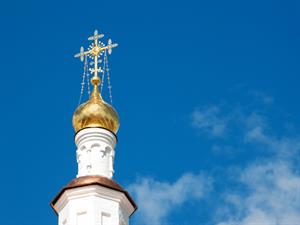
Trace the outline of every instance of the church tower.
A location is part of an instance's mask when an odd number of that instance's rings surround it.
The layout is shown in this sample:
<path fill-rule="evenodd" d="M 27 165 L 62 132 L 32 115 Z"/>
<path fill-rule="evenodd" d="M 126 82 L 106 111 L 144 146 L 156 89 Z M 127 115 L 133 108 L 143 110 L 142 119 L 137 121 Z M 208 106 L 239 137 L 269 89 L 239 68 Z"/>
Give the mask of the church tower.
<path fill-rule="evenodd" d="M 92 59 L 91 65 L 94 67 L 89 70 L 94 74 L 91 80 L 93 88 L 88 101 L 78 106 L 73 116 L 73 125 L 75 132 L 75 141 L 77 148 L 76 152 L 78 168 L 78 172 L 76 178 L 66 185 L 51 202 L 52 207 L 58 216 L 58 225 L 128 225 L 130 216 L 134 213 L 137 207 L 129 193 L 113 180 L 114 168 L 115 148 L 117 141 L 117 132 L 119 128 L 119 118 L 115 109 L 109 104 L 104 101 L 99 90 L 101 84 L 101 80 L 98 74 L 104 72 L 99 63 L 107 60 L 107 56 L 117 44 L 113 44 L 109 38 L 107 45 L 98 40 L 104 36 L 95 31 L 94 35 L 87 40 L 94 41 L 86 52 L 81 46 L 81 52 L 74 57 L 78 57 L 87 64 L 87 57 Z"/>

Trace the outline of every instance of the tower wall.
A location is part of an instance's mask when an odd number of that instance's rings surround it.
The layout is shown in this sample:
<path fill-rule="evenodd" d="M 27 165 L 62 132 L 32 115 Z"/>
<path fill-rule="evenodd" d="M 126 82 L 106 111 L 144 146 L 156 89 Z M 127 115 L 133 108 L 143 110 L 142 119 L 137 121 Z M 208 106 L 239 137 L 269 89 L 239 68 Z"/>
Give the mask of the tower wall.
<path fill-rule="evenodd" d="M 120 225 L 128 225 L 129 217 L 134 210 L 132 205 L 123 193 L 107 188 L 96 185 L 88 185 L 90 186 L 81 187 L 65 191 L 58 201 L 55 206 L 57 210 L 58 214 L 59 221 L 58 225 L 113 225 L 111 224 Z"/>
<path fill-rule="evenodd" d="M 77 177 L 85 176 L 90 175 L 97 175 L 106 177 L 112 179 L 114 172 L 114 161 L 115 153 L 116 139 L 115 135 L 111 132 L 105 129 L 101 128 L 85 128 L 77 133 L 75 137 L 75 142 L 77 146 L 76 155 L 77 156 L 78 170 Z"/>

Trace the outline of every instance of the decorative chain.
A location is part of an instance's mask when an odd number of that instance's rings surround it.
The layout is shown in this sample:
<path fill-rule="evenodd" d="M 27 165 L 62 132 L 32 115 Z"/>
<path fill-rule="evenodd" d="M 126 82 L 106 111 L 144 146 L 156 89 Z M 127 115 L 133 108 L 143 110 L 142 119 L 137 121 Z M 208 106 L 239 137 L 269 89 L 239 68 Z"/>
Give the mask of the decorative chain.
<path fill-rule="evenodd" d="M 86 73 L 87 87 L 88 91 L 88 95 L 89 97 L 91 93 L 90 88 L 90 75 L 88 71 L 89 71 L 89 65 L 87 61 L 87 57 L 86 55 L 85 69 Z"/>
<path fill-rule="evenodd" d="M 109 94 L 110 102 L 112 106 L 113 101 L 112 100 L 112 87 L 111 83 L 110 72 L 108 64 L 108 60 L 107 51 L 104 51 L 104 55 L 103 66 L 101 82 L 100 89 L 100 93 L 102 93 L 104 85 L 105 77 L 106 75 L 107 77 L 107 82 Z M 90 86 L 90 80 L 89 67 L 87 55 L 85 55 L 84 58 L 84 67 L 83 72 L 81 86 L 81 90 L 78 104 L 79 106 L 81 102 L 83 97 L 85 85 L 86 82 L 87 84 L 87 89 L 89 97 L 91 93 Z"/>
<path fill-rule="evenodd" d="M 110 74 L 108 63 L 108 58 L 106 52 L 106 50 L 104 54 L 105 67 L 105 71 L 107 75 L 107 79 L 108 85 L 109 94 L 111 105 L 113 104 L 112 93 L 112 87 L 111 83 Z"/>
<path fill-rule="evenodd" d="M 100 92 L 102 95 L 102 92 L 104 84 L 105 78 L 104 80 L 105 76 L 105 72 L 106 64 L 106 60 L 103 60 L 103 65 L 102 76 L 101 81 Z M 104 54 L 106 57 L 106 50 Z"/>
<path fill-rule="evenodd" d="M 85 83 L 85 79 L 87 75 L 86 70 L 87 72 L 87 56 L 85 56 L 84 61 L 84 68 L 82 77 L 81 88 L 80 96 L 79 98 L 78 105 L 80 105 L 81 101 L 83 96 Z"/>

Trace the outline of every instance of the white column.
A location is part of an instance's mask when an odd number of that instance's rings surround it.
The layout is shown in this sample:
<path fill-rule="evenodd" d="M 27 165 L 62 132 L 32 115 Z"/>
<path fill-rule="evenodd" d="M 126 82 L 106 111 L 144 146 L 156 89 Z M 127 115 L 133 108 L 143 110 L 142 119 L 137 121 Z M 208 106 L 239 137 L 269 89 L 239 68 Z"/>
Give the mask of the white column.
<path fill-rule="evenodd" d="M 106 177 L 111 179 L 114 173 L 113 164 L 115 152 L 116 139 L 115 135 L 111 132 L 105 129 L 99 128 L 85 128 L 77 133 L 75 137 L 75 142 L 77 147 L 76 156 L 77 154 L 78 172 L 77 177 L 85 176 L 90 175 L 98 175 Z"/>

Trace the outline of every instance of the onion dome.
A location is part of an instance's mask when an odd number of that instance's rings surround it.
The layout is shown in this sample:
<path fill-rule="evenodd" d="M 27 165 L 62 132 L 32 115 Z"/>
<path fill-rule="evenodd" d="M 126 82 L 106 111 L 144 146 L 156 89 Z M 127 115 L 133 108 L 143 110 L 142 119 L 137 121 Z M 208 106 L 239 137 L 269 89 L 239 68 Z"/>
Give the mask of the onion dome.
<path fill-rule="evenodd" d="M 98 87 L 100 83 L 100 79 L 98 77 L 94 77 L 90 80 L 94 86 L 94 89 L 90 96 L 90 99 L 86 102 L 78 106 L 76 110 L 73 115 L 73 126 L 76 132 L 77 132 L 85 128 L 97 127 L 106 129 L 116 134 L 119 128 L 119 118 L 117 113 L 115 109 L 111 105 L 107 103 L 103 100 L 99 91 Z"/>

